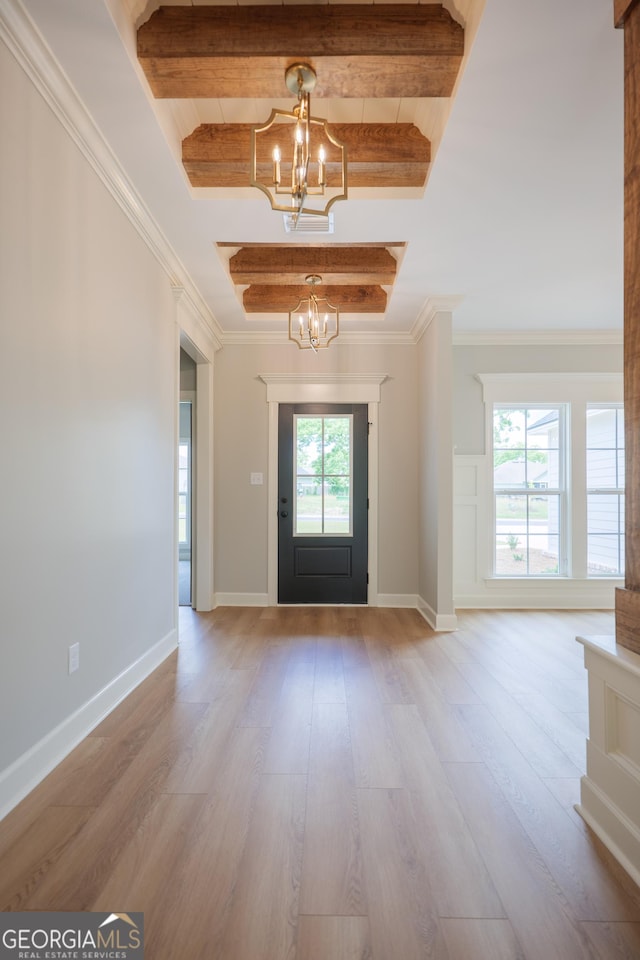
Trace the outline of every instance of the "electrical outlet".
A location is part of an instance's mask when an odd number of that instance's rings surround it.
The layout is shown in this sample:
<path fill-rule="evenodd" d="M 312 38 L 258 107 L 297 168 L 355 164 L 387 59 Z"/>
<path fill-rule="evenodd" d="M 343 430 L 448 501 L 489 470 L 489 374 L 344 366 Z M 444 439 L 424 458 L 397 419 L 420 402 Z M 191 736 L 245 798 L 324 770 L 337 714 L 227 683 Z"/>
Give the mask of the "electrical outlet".
<path fill-rule="evenodd" d="M 80 651 L 78 642 L 73 644 L 68 647 L 68 669 L 69 675 L 79 669 L 79 655 Z"/>

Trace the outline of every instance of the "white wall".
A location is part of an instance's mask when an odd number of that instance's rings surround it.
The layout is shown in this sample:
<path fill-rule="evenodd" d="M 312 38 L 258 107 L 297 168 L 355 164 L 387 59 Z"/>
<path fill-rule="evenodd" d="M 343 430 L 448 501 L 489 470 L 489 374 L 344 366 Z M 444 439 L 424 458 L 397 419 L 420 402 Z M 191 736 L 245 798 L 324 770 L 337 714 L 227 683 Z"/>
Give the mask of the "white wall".
<path fill-rule="evenodd" d="M 267 503 L 268 443 L 268 409 L 265 384 L 258 378 L 260 374 L 312 373 L 387 373 L 388 379 L 382 384 L 379 423 L 379 530 L 378 591 L 382 594 L 404 597 L 413 605 L 417 591 L 418 532 L 417 527 L 417 385 L 416 348 L 412 346 L 351 345 L 338 342 L 316 355 L 288 343 L 267 345 L 227 345 L 216 356 L 215 397 L 215 582 L 218 595 L 267 595 L 267 534 L 268 510 L 277 508 Z M 250 485 L 250 473 L 263 472 L 265 483 L 261 486 Z"/>
<path fill-rule="evenodd" d="M 122 679 L 159 661 L 175 642 L 174 485 L 178 366 L 175 299 L 164 271 L 5 47 L 0 41 L 0 433 L 3 439 L 3 469 L 0 475 L 0 528 L 2 532 L 2 571 L 0 589 L 0 816 L 15 792 L 82 734 L 83 719 L 113 705 L 113 697 L 123 693 Z M 67 666 L 68 646 L 80 643 L 80 670 L 69 676 Z"/>

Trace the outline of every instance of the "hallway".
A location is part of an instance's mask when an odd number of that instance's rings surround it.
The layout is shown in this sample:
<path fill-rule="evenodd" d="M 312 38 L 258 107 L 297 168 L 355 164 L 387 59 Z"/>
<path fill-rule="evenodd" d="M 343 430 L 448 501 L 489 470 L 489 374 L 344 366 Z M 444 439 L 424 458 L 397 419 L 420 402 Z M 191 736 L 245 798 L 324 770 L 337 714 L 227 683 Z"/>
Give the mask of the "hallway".
<path fill-rule="evenodd" d="M 90 910 L 145 911 L 145 956 L 152 960 L 612 960 L 640 958 L 640 892 L 574 812 L 584 765 L 587 710 L 586 678 L 576 634 L 612 633 L 612 615 L 579 611 L 459 611 L 459 631 L 435 635 L 415 610 L 366 608 L 221 608 L 205 615 L 181 608 L 181 648 L 111 714 L 0 826 L 0 908 L 4 910 Z"/>

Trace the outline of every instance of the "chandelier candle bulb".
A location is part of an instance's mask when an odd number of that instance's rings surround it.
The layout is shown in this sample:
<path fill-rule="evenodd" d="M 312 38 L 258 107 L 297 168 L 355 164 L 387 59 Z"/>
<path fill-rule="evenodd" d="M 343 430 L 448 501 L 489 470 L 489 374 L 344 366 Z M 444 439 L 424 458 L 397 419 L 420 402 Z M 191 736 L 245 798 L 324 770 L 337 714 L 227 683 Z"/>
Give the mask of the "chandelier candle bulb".
<path fill-rule="evenodd" d="M 297 124 L 295 132 L 293 170 L 295 171 L 294 182 L 294 187 L 299 191 L 301 184 L 303 161 L 302 154 L 303 136 L 300 124 Z"/>
<path fill-rule="evenodd" d="M 326 156 L 325 151 L 323 146 L 319 147 L 318 162 L 318 185 L 324 187 L 326 182 L 325 177 L 325 162 Z"/>
<path fill-rule="evenodd" d="M 321 348 L 325 348 L 339 335 L 339 309 L 332 304 L 324 297 L 319 297 L 315 291 L 316 287 L 322 283 L 322 277 L 314 274 L 306 276 L 305 281 L 309 286 L 309 295 L 301 299 L 293 310 L 289 311 L 289 327 L 288 338 L 297 344 L 300 349 L 311 348 L 315 353 Z"/>
<path fill-rule="evenodd" d="M 311 115 L 310 95 L 316 84 L 316 73 L 308 64 L 299 63 L 289 66 L 285 73 L 285 84 L 290 92 L 298 97 L 292 112 L 273 109 L 266 124 L 251 126 L 251 184 L 267 195 L 273 209 L 288 213 L 293 211 L 293 228 L 297 227 L 300 215 L 328 216 L 328 211 L 335 202 L 347 198 L 347 161 L 345 145 L 333 135 L 326 120 Z M 281 131 L 285 124 L 290 124 L 286 134 L 285 157 L 285 185 L 281 180 L 281 156 L 279 148 L 273 149 L 273 140 L 269 143 L 270 132 L 277 124 Z M 331 144 L 332 186 L 327 185 L 327 142 Z M 263 166 L 270 155 L 273 167 L 271 182 Z M 288 206 L 278 198 L 288 194 Z"/>

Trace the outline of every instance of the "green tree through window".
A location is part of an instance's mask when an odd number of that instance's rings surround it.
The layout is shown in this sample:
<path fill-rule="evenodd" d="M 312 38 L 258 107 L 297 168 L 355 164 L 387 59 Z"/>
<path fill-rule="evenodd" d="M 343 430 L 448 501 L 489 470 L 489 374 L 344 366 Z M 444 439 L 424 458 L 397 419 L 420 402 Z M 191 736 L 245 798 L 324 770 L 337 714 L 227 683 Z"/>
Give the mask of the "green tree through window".
<path fill-rule="evenodd" d="M 352 419 L 350 415 L 335 416 L 297 416 L 295 420 L 296 502 L 296 533 L 351 533 L 351 447 Z"/>

